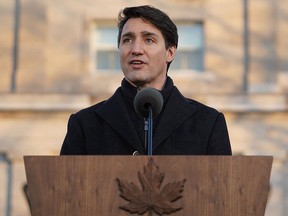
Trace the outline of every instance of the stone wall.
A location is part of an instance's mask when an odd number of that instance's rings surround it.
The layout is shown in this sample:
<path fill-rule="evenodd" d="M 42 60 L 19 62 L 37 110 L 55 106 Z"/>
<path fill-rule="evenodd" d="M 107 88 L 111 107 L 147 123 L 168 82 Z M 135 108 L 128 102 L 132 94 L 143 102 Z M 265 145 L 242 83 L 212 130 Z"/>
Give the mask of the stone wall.
<path fill-rule="evenodd" d="M 77 0 L 20 0 L 19 56 L 16 80 L 16 93 L 10 93 L 13 64 L 13 43 L 14 1 L 0 1 L 0 149 L 0 215 L 6 215 L 7 189 L 9 173 L 11 171 L 11 216 L 29 216 L 29 209 L 23 191 L 23 186 L 26 182 L 23 160 L 23 155 L 58 155 L 66 130 L 68 117 L 73 112 L 109 97 L 120 84 L 123 74 L 91 73 L 89 66 L 89 37 L 91 23 L 101 20 L 115 20 L 120 8 L 137 4 L 151 4 L 167 12 L 173 20 L 203 21 L 205 36 L 205 70 L 202 74 L 169 72 L 175 83 L 185 96 L 193 98 L 223 111 L 226 117 L 234 154 L 253 155 L 273 155 L 274 159 L 271 177 L 271 191 L 265 216 L 286 216 L 288 211 L 288 185 L 286 181 L 288 174 L 287 152 L 288 148 L 288 54 L 287 25 L 288 5 L 285 0 L 274 1 L 266 0 L 258 0 L 248 1 L 249 27 L 249 47 L 248 90 L 243 92 L 244 61 L 243 20 L 243 1 L 215 0 L 143 0 L 139 1 L 129 0 L 125 1 Z"/>
<path fill-rule="evenodd" d="M 106 88 L 97 84 L 106 83 L 112 90 L 121 74 L 110 75 L 91 72 L 89 51 L 91 26 L 94 22 L 106 20 L 116 23 L 117 14 L 123 7 L 138 4 L 150 4 L 160 8 L 169 14 L 174 21 L 199 21 L 203 23 L 205 38 L 205 73 L 200 76 L 193 76 L 189 81 L 189 85 L 196 88 L 190 88 L 189 92 L 204 93 L 242 93 L 244 69 L 243 4 L 243 0 L 231 1 L 227 0 L 185 1 L 166 1 L 164 5 L 162 0 L 146 1 L 131 1 L 119 2 L 82 0 L 60 1 L 51 1 L 21 0 L 20 5 L 20 12 L 18 54 L 18 63 L 16 81 L 17 93 L 86 93 L 93 94 L 112 93 Z M 287 7 L 284 1 L 257 0 L 259 1 L 248 1 L 249 55 L 248 79 L 250 92 L 256 92 L 277 91 L 277 78 L 279 73 L 288 72 L 287 57 L 287 45 L 285 24 L 287 20 Z M 13 39 L 14 5 L 12 0 L 8 2 L 0 4 L 1 14 L 0 67 L 1 71 L 0 78 L 0 92 L 9 93 L 13 61 Z M 178 73 L 179 81 L 183 83 L 187 82 L 187 74 Z M 210 83 L 207 89 L 207 79 Z"/>

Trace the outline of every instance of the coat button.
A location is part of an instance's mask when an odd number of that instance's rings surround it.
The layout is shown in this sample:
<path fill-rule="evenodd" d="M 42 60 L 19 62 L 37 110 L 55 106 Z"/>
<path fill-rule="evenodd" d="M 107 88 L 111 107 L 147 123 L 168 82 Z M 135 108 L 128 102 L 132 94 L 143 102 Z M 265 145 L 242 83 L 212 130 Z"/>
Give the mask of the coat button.
<path fill-rule="evenodd" d="M 132 155 L 135 156 L 136 156 L 140 155 L 138 151 L 134 151 Z"/>

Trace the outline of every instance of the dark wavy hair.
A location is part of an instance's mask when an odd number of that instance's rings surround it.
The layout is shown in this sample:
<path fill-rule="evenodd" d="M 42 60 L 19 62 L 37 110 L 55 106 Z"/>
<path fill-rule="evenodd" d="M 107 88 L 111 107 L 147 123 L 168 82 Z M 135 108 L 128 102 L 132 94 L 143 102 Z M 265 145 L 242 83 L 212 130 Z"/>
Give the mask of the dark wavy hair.
<path fill-rule="evenodd" d="M 176 25 L 173 22 L 166 13 L 158 9 L 148 5 L 143 5 L 145 6 L 130 7 L 126 7 L 121 11 L 120 12 L 118 16 L 118 38 L 117 43 L 119 48 L 122 31 L 125 24 L 130 18 L 140 18 L 150 23 L 156 27 L 162 34 L 164 38 L 165 42 L 166 49 L 167 49 L 174 46 L 177 48 L 178 44 L 178 34 Z M 171 63 L 170 61 L 167 66 L 167 72 Z"/>

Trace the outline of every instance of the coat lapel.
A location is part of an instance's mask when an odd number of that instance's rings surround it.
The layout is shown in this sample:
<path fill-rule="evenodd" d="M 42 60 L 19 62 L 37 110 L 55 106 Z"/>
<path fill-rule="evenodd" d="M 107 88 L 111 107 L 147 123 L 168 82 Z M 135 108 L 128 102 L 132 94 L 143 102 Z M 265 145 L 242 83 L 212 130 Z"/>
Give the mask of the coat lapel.
<path fill-rule="evenodd" d="M 101 107 L 96 110 L 96 113 L 104 119 L 115 131 L 141 154 L 145 154 L 145 152 L 140 139 L 136 130 L 127 111 L 119 89 L 118 89 L 111 98 L 104 103 Z M 168 137 L 188 118 L 196 111 L 196 107 L 188 102 L 175 86 L 172 91 L 171 95 L 166 104 L 161 114 L 161 118 L 159 120 L 158 125 L 153 136 L 153 150 L 162 142 Z"/>
<path fill-rule="evenodd" d="M 141 154 L 145 152 L 140 139 L 135 128 L 134 127 L 133 123 L 132 123 L 126 108 L 120 92 L 120 87 L 109 100 L 106 101 L 100 108 L 96 110 L 96 113 L 104 119 L 115 131 Z"/>
<path fill-rule="evenodd" d="M 189 103 L 187 101 L 185 98 L 179 91 L 175 86 L 172 91 L 171 95 L 167 102 L 167 103 L 164 108 L 161 115 L 161 119 L 159 119 L 158 125 L 155 131 L 153 139 L 153 149 L 154 149 L 169 136 L 188 118 L 196 111 L 196 107 Z"/>

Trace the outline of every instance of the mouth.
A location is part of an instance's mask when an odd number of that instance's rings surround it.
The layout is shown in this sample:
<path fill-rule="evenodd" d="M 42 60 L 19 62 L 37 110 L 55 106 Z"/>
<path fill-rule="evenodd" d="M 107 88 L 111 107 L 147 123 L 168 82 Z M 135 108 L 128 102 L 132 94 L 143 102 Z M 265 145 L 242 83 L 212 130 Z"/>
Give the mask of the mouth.
<path fill-rule="evenodd" d="M 136 66 L 137 65 L 141 65 L 146 63 L 140 60 L 132 60 L 129 62 L 131 65 L 135 65 Z"/>

